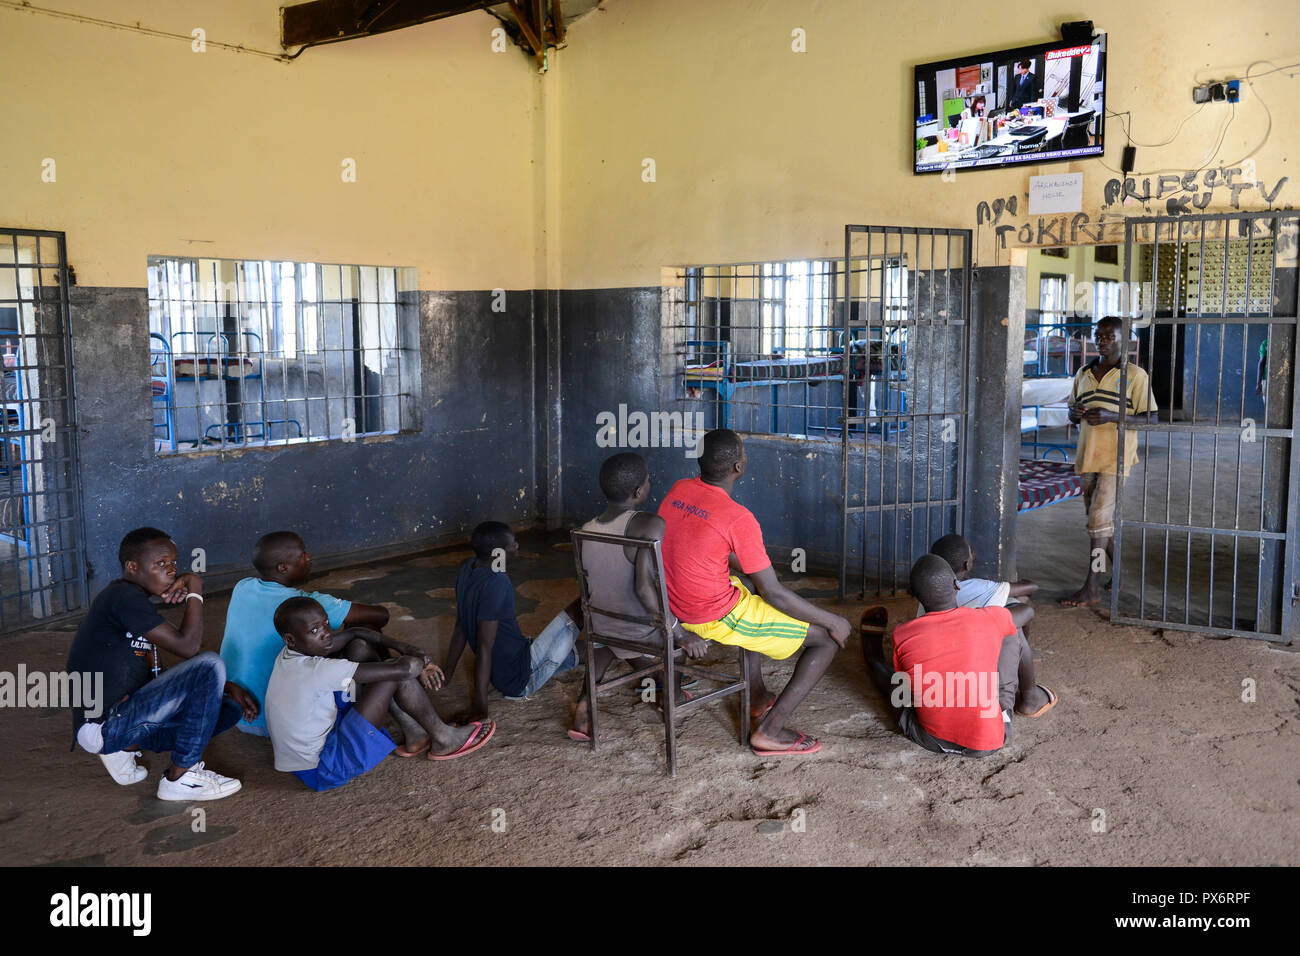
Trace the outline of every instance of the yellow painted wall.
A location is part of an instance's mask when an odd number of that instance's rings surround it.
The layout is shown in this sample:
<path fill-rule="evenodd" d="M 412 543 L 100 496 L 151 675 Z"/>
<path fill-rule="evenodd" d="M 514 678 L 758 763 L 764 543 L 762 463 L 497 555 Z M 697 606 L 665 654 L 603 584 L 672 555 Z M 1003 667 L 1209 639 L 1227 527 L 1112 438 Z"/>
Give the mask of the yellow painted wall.
<path fill-rule="evenodd" d="M 1097 161 L 961 173 L 950 183 L 911 174 L 913 131 L 912 69 L 917 63 L 1049 40 L 1080 10 L 1018 0 L 986 9 L 956 0 L 887 3 L 778 0 L 607 0 L 606 11 L 576 25 L 559 59 L 565 114 L 562 165 L 563 270 L 566 287 L 656 285 L 661 265 L 824 255 L 842 252 L 845 222 L 975 228 L 977 203 L 1018 195 L 1018 215 L 1001 221 L 1019 226 L 1027 221 L 1025 199 L 1030 174 L 1084 172 L 1084 208 L 1096 217 L 1110 173 Z M 1135 140 L 1162 143 L 1192 109 L 1192 81 L 1240 76 L 1253 61 L 1270 57 L 1279 65 L 1295 61 L 1300 11 L 1292 0 L 1258 0 L 1230 7 L 1201 0 L 1151 3 L 1093 0 L 1085 12 L 1109 38 L 1107 107 L 1131 113 Z M 1272 129 L 1261 149 L 1268 119 L 1254 92 L 1248 90 L 1224 141 L 1220 158 L 1231 162 L 1254 152 L 1258 176 L 1272 189 L 1277 177 L 1295 174 L 1272 204 L 1294 206 L 1300 198 L 1300 86 L 1281 72 L 1255 82 L 1272 112 Z M 1230 108 L 1208 105 L 1166 149 L 1139 149 L 1139 170 L 1196 168 L 1216 141 Z M 1106 164 L 1118 170 L 1124 138 L 1119 121 L 1108 120 Z M 978 262 L 997 262 L 988 225 L 982 228 Z M 807 53 L 791 52 L 791 31 L 806 30 Z M 656 160 L 656 183 L 641 182 L 641 161 Z M 1258 193 L 1242 195 L 1242 205 L 1263 206 Z"/>
<path fill-rule="evenodd" d="M 539 194 L 543 169 L 536 155 L 541 80 L 517 48 L 493 54 L 490 31 L 500 23 L 482 11 L 381 36 L 310 49 L 292 64 L 214 48 L 216 40 L 279 53 L 279 12 L 274 0 L 141 1 L 51 0 L 41 6 L 188 35 L 198 26 L 207 31 L 208 51 L 193 53 L 190 44 L 0 7 L 0 126 L 0 225 L 64 230 L 80 285 L 144 286 L 147 254 L 169 254 L 418 266 L 422 289 L 531 288 L 544 282 Z M 41 182 L 42 159 L 56 160 L 56 183 Z M 341 181 L 343 158 L 356 159 L 357 182 Z"/>
<path fill-rule="evenodd" d="M 1085 209 L 1096 216 L 1110 172 L 1097 161 L 961 173 L 954 182 L 911 175 L 912 67 L 920 62 L 1050 39 L 1070 15 L 1019 0 L 986 14 L 958 0 L 895 3 L 807 0 L 609 0 L 574 25 L 544 78 L 514 46 L 499 55 L 489 48 L 493 17 L 473 13 L 389 34 L 309 50 L 292 66 L 213 48 L 199 55 L 187 44 L 0 7 L 0 71 L 5 109 L 0 151 L 0 224 L 66 230 L 70 257 L 82 285 L 143 286 L 147 254 L 293 259 L 417 266 L 422 289 L 577 288 L 658 285 L 663 265 L 839 254 L 845 222 L 975 227 L 978 202 L 1019 195 L 1018 214 L 1001 222 L 1023 226 L 1028 176 L 1076 169 L 1085 173 Z M 1192 82 L 1243 73 L 1257 59 L 1289 63 L 1300 19 L 1291 0 L 1265 0 L 1231 8 L 1201 0 L 1145 4 L 1095 0 L 1087 12 L 1109 36 L 1108 107 L 1130 112 L 1137 141 L 1162 143 L 1189 112 Z M 47 0 L 58 9 L 180 33 L 202 26 L 208 38 L 278 50 L 278 8 L 273 0 Z M 1218 158 L 1233 161 L 1254 154 L 1258 175 L 1271 190 L 1300 143 L 1300 101 L 1294 80 L 1275 72 L 1247 90 Z M 1229 114 L 1226 106 L 1210 106 L 1188 121 L 1171 146 L 1139 150 L 1139 171 L 1198 167 Z M 1009 261 L 984 225 L 976 263 Z M 1112 117 L 1105 163 L 1117 169 L 1124 133 Z M 1274 206 L 1297 204 L 1300 174 L 1273 199 Z M 341 183 L 340 162 L 355 157 L 359 182 Z M 39 181 L 46 156 L 57 160 L 57 183 Z M 793 29 L 806 30 L 807 53 L 791 52 Z M 655 160 L 655 183 L 641 180 L 646 157 Z M 1266 119 L 1259 94 L 1272 110 L 1272 129 L 1264 146 Z M 1252 190 L 1242 206 L 1263 205 Z"/>

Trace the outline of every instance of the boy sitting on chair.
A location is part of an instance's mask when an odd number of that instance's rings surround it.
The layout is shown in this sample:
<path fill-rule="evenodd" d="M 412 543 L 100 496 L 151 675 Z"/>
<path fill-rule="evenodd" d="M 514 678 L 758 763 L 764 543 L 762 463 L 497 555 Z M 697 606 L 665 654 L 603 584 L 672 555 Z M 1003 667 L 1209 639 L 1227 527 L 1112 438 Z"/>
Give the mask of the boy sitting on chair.
<path fill-rule="evenodd" d="M 926 553 L 911 568 L 909 587 L 927 613 L 895 628 L 892 666 L 885 661 L 882 649 L 888 614 L 882 606 L 863 613 L 862 648 L 868 674 L 905 736 L 929 751 L 983 757 L 1003 747 L 1013 710 L 1026 717 L 1038 717 L 1057 704 L 1057 696 L 1036 681 L 1032 652 L 1012 612 L 1005 607 L 958 607 L 958 581 L 948 562 L 936 555 Z M 1018 609 L 1023 621 L 1033 617 L 1033 608 L 1021 605 Z"/>
<path fill-rule="evenodd" d="M 242 716 L 249 721 L 258 715 L 258 704 L 246 690 L 226 680 L 226 668 L 214 652 L 200 652 L 203 632 L 202 581 L 194 573 L 177 574 L 177 548 L 165 532 L 147 526 L 129 532 L 118 547 L 123 576 L 109 584 L 94 600 L 74 639 L 66 666 L 68 673 L 103 673 L 102 697 L 96 708 L 73 708 L 75 743 L 100 758 L 117 784 L 130 785 L 144 779 L 148 772 L 134 762 L 139 748 L 171 754 L 171 763 L 159 781 L 157 795 L 160 800 L 187 801 L 220 799 L 239 791 L 241 782 L 206 769 L 200 759 L 210 739 L 234 726 Z M 149 597 L 157 597 L 167 604 L 186 604 L 179 630 L 159 614 Z M 158 661 L 158 646 L 184 659 L 180 665 L 163 670 Z"/>
<path fill-rule="evenodd" d="M 259 575 L 242 579 L 234 588 L 227 611 L 225 630 L 220 652 L 232 679 L 248 689 L 259 703 L 264 701 L 273 667 L 284 646 L 273 620 L 277 608 L 291 596 L 311 597 L 325 609 L 331 628 L 364 627 L 380 630 L 389 623 L 389 611 L 381 606 L 356 603 L 318 592 L 302 590 L 312 571 L 312 559 L 301 536 L 291 531 L 278 531 L 261 536 L 255 546 L 251 562 Z M 395 706 L 391 712 L 403 730 L 405 744 L 398 750 L 399 756 L 415 756 L 427 749 L 427 738 L 419 724 Z M 364 642 L 352 648 L 359 662 L 385 659 L 384 649 Z M 251 735 L 268 736 L 266 707 L 256 720 L 238 727 Z M 417 647 L 399 642 L 387 642 L 398 654 L 420 656 L 425 653 Z"/>
<path fill-rule="evenodd" d="M 744 445 L 737 433 L 721 428 L 704 435 L 698 477 L 675 482 L 658 510 L 665 523 L 663 556 L 670 607 L 685 628 L 704 639 L 757 652 L 749 657 L 750 702 L 765 715 L 751 734 L 751 749 L 760 756 L 799 756 L 819 752 L 821 742 L 783 727 L 795 709 L 826 671 L 838 650 L 844 647 L 851 629 L 847 621 L 804 600 L 779 582 L 764 547 L 760 527 L 752 512 L 732 499 L 735 483 L 743 476 L 747 462 Z M 791 678 L 780 695 L 772 699 L 762 684 L 760 654 L 781 661 L 802 650 Z M 751 578 L 760 594 L 751 594 L 738 578 L 728 574 L 731 567 Z"/>
<path fill-rule="evenodd" d="M 460 724 L 487 719 L 489 687 L 495 687 L 509 700 L 524 700 L 537 692 L 551 677 L 577 666 L 575 644 L 580 632 L 581 602 L 579 598 L 554 617 L 538 637 L 530 641 L 521 633 L 515 613 L 514 589 L 505 571 L 518 554 L 520 548 L 508 525 L 490 520 L 475 527 L 470 543 L 475 555 L 462 565 L 455 584 L 457 619 L 446 657 L 445 674 L 453 675 L 467 643 L 475 655 L 470 708 L 454 719 Z"/>
<path fill-rule="evenodd" d="M 293 773 L 308 787 L 319 792 L 334 789 L 373 768 L 395 749 L 395 743 L 381 725 L 394 700 L 422 726 L 432 744 L 429 760 L 445 760 L 463 756 L 482 747 L 494 734 L 495 724 L 475 724 L 468 728 L 451 728 L 441 721 L 424 691 L 441 689 L 444 675 L 426 656 L 404 655 L 395 661 L 358 662 L 337 654 L 358 642 L 385 646 L 377 633 L 361 628 L 332 632 L 325 609 L 311 597 L 299 596 L 284 601 L 274 613 L 274 627 L 282 634 L 284 646 L 277 656 L 267 690 L 268 722 L 277 770 Z"/>
<path fill-rule="evenodd" d="M 658 586 L 652 553 L 647 549 L 588 541 L 583 546 L 582 561 L 588 577 L 589 599 L 594 606 L 629 616 L 647 616 L 658 607 Z M 657 514 L 638 510 L 650 494 L 649 470 L 642 456 L 630 452 L 613 455 L 602 464 L 599 476 L 600 487 L 609 502 L 605 510 L 582 526 L 583 531 L 662 541 L 665 523 Z M 656 640 L 659 631 L 653 627 L 593 613 L 593 625 L 600 633 L 639 642 Z M 650 662 L 635 651 L 595 644 L 593 676 L 598 684 L 614 659 L 631 660 L 637 668 Z M 590 717 L 585 680 L 568 737 L 581 741 L 590 740 Z M 707 642 L 671 621 L 675 643 L 692 658 L 701 658 L 707 651 Z"/>

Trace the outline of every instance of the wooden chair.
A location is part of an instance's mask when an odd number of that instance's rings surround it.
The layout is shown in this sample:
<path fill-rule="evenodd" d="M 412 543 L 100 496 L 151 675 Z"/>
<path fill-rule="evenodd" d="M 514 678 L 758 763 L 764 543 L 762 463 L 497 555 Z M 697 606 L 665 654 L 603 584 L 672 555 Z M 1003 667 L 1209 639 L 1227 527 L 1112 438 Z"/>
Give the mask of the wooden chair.
<path fill-rule="evenodd" d="M 660 542 L 623 536 L 575 530 L 571 532 L 586 633 L 586 690 L 590 715 L 592 751 L 598 748 L 599 732 L 597 700 L 600 693 L 655 675 L 661 679 L 661 700 L 664 723 L 668 775 L 675 775 L 677 767 L 675 737 L 678 717 L 739 691 L 741 707 L 739 741 L 742 747 L 748 747 L 750 734 L 750 700 L 747 673 L 747 651 L 738 647 L 739 677 L 679 661 L 684 652 L 675 647 L 667 622 L 673 618 L 669 612 Z M 584 546 L 602 544 L 617 546 L 622 560 L 622 547 L 649 549 L 655 565 L 657 606 L 645 616 L 625 615 L 593 604 L 583 557 Z M 630 673 L 596 682 L 594 672 L 594 643 L 635 651 L 653 659 L 649 665 L 633 669 Z M 602 634 L 593 627 L 593 612 L 612 618 L 655 627 L 653 637 L 645 643 Z M 678 674 L 687 674 L 722 686 L 679 704 L 676 692 Z"/>

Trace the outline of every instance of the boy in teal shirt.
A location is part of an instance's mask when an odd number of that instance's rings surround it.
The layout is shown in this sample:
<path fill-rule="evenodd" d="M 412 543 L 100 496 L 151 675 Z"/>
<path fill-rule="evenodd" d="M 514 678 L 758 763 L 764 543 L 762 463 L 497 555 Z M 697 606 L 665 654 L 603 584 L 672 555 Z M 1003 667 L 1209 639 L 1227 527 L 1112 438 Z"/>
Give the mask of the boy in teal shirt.
<path fill-rule="evenodd" d="M 246 733 L 268 737 L 265 709 L 266 692 L 276 658 L 285 645 L 274 627 L 275 610 L 288 598 L 302 596 L 314 599 L 325 610 L 332 630 L 355 626 L 379 629 L 388 624 L 389 612 L 381 606 L 359 604 L 318 592 L 310 592 L 300 589 L 311 573 L 311 558 L 301 537 L 290 530 L 264 535 L 255 545 L 252 562 L 259 576 L 242 579 L 234 588 L 227 612 L 225 630 L 220 652 L 230 680 L 245 688 L 255 697 L 260 712 L 254 721 L 241 721 L 237 726 Z M 424 654 L 416 648 L 411 653 Z"/>

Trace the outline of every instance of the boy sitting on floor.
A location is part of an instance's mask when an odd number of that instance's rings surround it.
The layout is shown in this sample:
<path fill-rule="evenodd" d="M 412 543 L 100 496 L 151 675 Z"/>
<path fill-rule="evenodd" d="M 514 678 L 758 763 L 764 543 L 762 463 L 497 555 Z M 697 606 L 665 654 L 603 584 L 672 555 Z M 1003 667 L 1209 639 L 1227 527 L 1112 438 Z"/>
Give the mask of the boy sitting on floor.
<path fill-rule="evenodd" d="M 927 613 L 894 629 L 893 667 L 884 660 L 883 645 L 888 613 L 880 606 L 863 614 L 862 649 L 869 677 L 888 705 L 903 734 L 931 752 L 986 756 L 1004 746 L 1012 712 L 1036 718 L 1055 706 L 1058 697 L 1036 681 L 1032 652 L 1019 625 L 1033 616 L 1033 608 L 1018 606 L 1019 623 L 1005 607 L 970 608 L 957 606 L 958 582 L 948 562 L 936 555 L 926 553 L 911 568 L 910 588 Z"/>
<path fill-rule="evenodd" d="M 395 749 L 395 743 L 381 725 L 394 700 L 422 726 L 432 744 L 429 760 L 445 760 L 463 756 L 482 747 L 494 735 L 496 725 L 477 723 L 467 728 L 451 728 L 441 721 L 424 691 L 441 689 L 443 673 L 425 657 L 405 654 L 395 661 L 360 662 L 335 655 L 359 642 L 385 648 L 381 634 L 361 628 L 332 632 L 324 607 L 312 598 L 301 596 L 286 599 L 274 612 L 274 626 L 283 636 L 284 645 L 276 659 L 267 690 L 268 722 L 277 770 L 294 773 L 308 787 L 319 792 L 334 789 L 373 768 Z M 353 684 L 360 685 L 358 692 L 349 692 Z"/>
<path fill-rule="evenodd" d="M 389 622 L 389 611 L 381 606 L 356 603 L 318 592 L 308 592 L 301 589 L 311 574 L 312 560 L 302 538 L 293 531 L 279 531 L 262 536 L 255 545 L 252 562 L 259 576 L 244 578 L 236 584 L 228 605 L 224 636 L 220 652 L 232 680 L 247 688 L 260 704 L 265 700 L 269 678 L 284 645 L 274 623 L 275 610 L 287 599 L 298 595 L 313 598 L 326 610 L 331 628 L 364 627 L 380 630 Z M 392 713 L 406 735 L 399 756 L 415 756 L 427 749 L 427 738 L 418 723 L 394 706 Z M 266 707 L 256 720 L 238 726 L 245 732 L 262 736 L 268 735 Z M 353 647 L 359 661 L 379 660 L 387 655 L 366 642 Z M 402 655 L 421 656 L 424 652 L 409 644 L 389 641 L 386 645 Z"/>
<path fill-rule="evenodd" d="M 148 772 L 134 762 L 139 748 L 171 754 L 171 764 L 158 783 L 158 799 L 178 801 L 216 800 L 239 791 L 241 782 L 206 769 L 200 759 L 209 741 L 244 718 L 250 720 L 258 715 L 258 704 L 246 690 L 226 680 L 226 668 L 216 653 L 202 651 L 202 581 L 194 573 L 177 574 L 177 548 L 165 532 L 147 526 L 129 532 L 118 547 L 123 576 L 107 585 L 94 600 L 74 639 L 66 666 L 68 673 L 103 673 L 103 690 L 98 715 L 83 707 L 73 709 L 74 737 L 86 752 L 98 755 L 117 784 L 128 785 L 144 779 Z M 179 631 L 161 616 L 149 599 L 153 595 L 168 604 L 186 604 Z M 184 659 L 180 665 L 162 671 L 158 659 L 158 646 Z"/>
<path fill-rule="evenodd" d="M 750 736 L 751 749 L 759 756 L 799 756 L 820 752 L 821 742 L 784 728 L 785 722 L 829 667 L 836 653 L 845 646 L 851 628 L 846 620 L 806 601 L 780 583 L 764 548 L 760 526 L 751 511 L 732 499 L 733 487 L 744 474 L 747 462 L 744 444 L 732 430 L 718 429 L 705 434 L 697 478 L 676 481 L 658 510 L 666 525 L 662 552 L 670 607 L 685 629 L 705 639 L 750 650 L 748 672 L 751 701 L 764 715 Z M 780 695 L 773 700 L 762 683 L 760 654 L 781 661 L 802 650 L 792 676 Z M 760 594 L 751 594 L 738 578 L 729 575 L 729 566 L 750 577 Z"/>
<path fill-rule="evenodd" d="M 1038 590 L 1038 585 L 1025 579 L 1015 582 L 994 581 L 971 577 L 975 557 L 973 549 L 967 540 L 960 534 L 948 534 L 935 541 L 929 551 L 948 562 L 958 581 L 957 606 L 978 608 L 996 606 L 1009 606 L 1009 600 L 1016 598 L 1030 599 Z M 918 604 L 918 615 L 925 613 L 924 608 Z"/>
<path fill-rule="evenodd" d="M 587 573 L 591 604 L 621 614 L 644 617 L 658 606 L 656 573 L 652 556 L 648 550 L 589 541 L 583 548 L 583 565 Z M 657 514 L 638 510 L 650 494 L 650 475 L 643 457 L 630 452 L 613 455 L 602 464 L 598 482 L 609 503 L 605 511 L 582 526 L 583 531 L 662 541 L 665 523 Z M 657 628 L 593 613 L 593 625 L 600 633 L 633 641 L 658 640 Z M 631 650 L 595 644 L 593 676 L 597 684 L 615 659 L 632 660 L 634 668 L 648 664 L 650 660 Z M 590 739 L 590 718 L 586 684 L 584 680 L 569 737 L 583 742 Z M 707 642 L 672 622 L 675 643 L 691 658 L 702 658 L 707 651 Z"/>
<path fill-rule="evenodd" d="M 578 664 L 575 643 L 580 634 L 581 602 L 578 598 L 552 619 L 538 637 L 529 641 L 520 631 L 515 612 L 514 589 L 505 571 L 519 553 L 519 546 L 507 524 L 492 521 L 480 523 L 472 532 L 471 545 L 475 555 L 462 565 L 456 583 L 457 620 L 448 649 L 445 670 L 447 675 L 453 675 L 467 643 L 475 655 L 470 708 L 455 719 L 462 724 L 487 719 L 489 687 L 495 687 L 509 700 L 524 700 L 537 692 L 555 674 L 570 670 Z"/>

